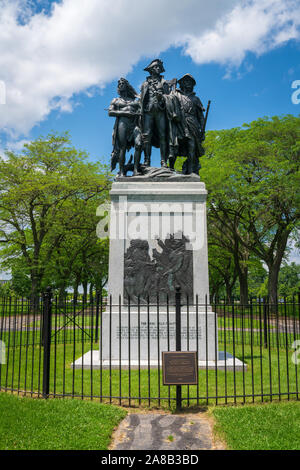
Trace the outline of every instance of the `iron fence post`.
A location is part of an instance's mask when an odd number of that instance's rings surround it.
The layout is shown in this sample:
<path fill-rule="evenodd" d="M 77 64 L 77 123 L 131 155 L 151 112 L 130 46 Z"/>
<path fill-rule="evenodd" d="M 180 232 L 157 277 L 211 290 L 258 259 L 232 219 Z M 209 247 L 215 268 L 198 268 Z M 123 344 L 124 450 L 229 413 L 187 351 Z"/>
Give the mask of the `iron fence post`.
<path fill-rule="evenodd" d="M 95 328 L 96 330 L 95 337 L 95 341 L 97 344 L 99 337 L 99 314 L 100 298 L 100 294 L 97 290 L 96 297 L 96 324 Z"/>
<path fill-rule="evenodd" d="M 264 320 L 263 320 L 264 338 L 264 348 L 267 348 L 268 346 L 268 333 L 267 316 L 267 299 L 265 296 L 263 299 L 263 316 Z"/>
<path fill-rule="evenodd" d="M 43 343 L 44 348 L 43 361 L 43 390 L 42 394 L 43 398 L 47 399 L 49 395 L 50 370 L 50 362 L 51 340 L 51 319 L 52 297 L 52 292 L 51 287 L 48 287 L 43 297 Z"/>
<path fill-rule="evenodd" d="M 176 325 L 176 351 L 181 351 L 181 296 L 180 287 L 176 287 L 175 299 L 175 303 Z M 181 409 L 182 395 L 182 389 L 181 385 L 177 385 L 176 388 L 176 409 L 179 410 Z"/>

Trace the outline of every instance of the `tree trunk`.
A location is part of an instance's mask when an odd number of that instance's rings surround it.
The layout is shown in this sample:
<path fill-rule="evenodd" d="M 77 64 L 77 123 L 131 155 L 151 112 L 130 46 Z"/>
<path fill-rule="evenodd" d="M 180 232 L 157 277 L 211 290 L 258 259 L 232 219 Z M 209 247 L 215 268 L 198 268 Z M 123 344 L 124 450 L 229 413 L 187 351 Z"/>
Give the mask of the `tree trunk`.
<path fill-rule="evenodd" d="M 241 305 L 247 305 L 248 303 L 248 268 L 243 268 L 241 269 L 240 269 L 238 274 L 240 287 L 240 301 Z"/>
<path fill-rule="evenodd" d="M 76 307 L 78 299 L 78 295 L 79 281 L 76 280 L 73 286 L 73 298 L 74 304 Z"/>
<path fill-rule="evenodd" d="M 33 314 L 37 314 L 39 311 L 39 303 L 40 291 L 39 286 L 40 288 L 40 283 L 38 278 L 34 273 L 31 277 L 31 311 Z"/>
<path fill-rule="evenodd" d="M 93 289 L 94 287 L 92 283 L 90 283 L 89 289 L 89 293 L 90 301 L 90 303 L 93 296 Z"/>
<path fill-rule="evenodd" d="M 235 266 L 237 273 L 239 281 L 240 287 L 240 301 L 241 305 L 247 305 L 248 303 L 248 269 L 247 265 L 245 266 L 240 260 L 238 256 L 238 253 L 234 253 Z"/>
<path fill-rule="evenodd" d="M 58 302 L 58 306 L 61 310 L 62 309 L 64 308 L 65 294 L 65 285 L 61 286 L 60 285 L 59 291 Z"/>
<path fill-rule="evenodd" d="M 278 280 L 279 272 L 284 253 L 286 248 L 290 230 L 287 229 L 277 233 L 279 233 L 276 248 L 274 257 L 273 256 L 265 260 L 267 264 L 269 272 L 268 283 L 268 293 L 271 313 L 277 313 L 278 291 Z"/>
<path fill-rule="evenodd" d="M 82 283 L 83 289 L 83 302 L 85 303 L 87 301 L 88 285 L 87 281 L 83 281 Z"/>
<path fill-rule="evenodd" d="M 226 294 L 227 302 L 230 303 L 232 298 L 233 285 L 231 285 L 231 283 L 225 281 Z"/>
<path fill-rule="evenodd" d="M 217 296 L 217 289 L 214 285 L 214 287 L 211 287 L 210 298 L 211 302 L 215 302 L 214 301 Z"/>
<path fill-rule="evenodd" d="M 277 313 L 278 299 L 278 279 L 280 267 L 281 262 L 278 266 L 278 262 L 271 263 L 273 264 L 268 265 L 269 272 L 268 283 L 268 293 L 270 308 L 270 312 L 273 313 Z"/>

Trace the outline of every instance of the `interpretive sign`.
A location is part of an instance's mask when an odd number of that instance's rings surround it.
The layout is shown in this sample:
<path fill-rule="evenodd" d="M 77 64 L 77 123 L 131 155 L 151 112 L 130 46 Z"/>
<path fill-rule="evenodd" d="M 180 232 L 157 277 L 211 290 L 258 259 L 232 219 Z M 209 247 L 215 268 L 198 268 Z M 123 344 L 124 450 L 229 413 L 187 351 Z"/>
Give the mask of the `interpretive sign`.
<path fill-rule="evenodd" d="M 178 351 L 174 352 L 162 352 L 163 385 L 198 385 L 197 360 L 197 352 L 189 351 Z"/>

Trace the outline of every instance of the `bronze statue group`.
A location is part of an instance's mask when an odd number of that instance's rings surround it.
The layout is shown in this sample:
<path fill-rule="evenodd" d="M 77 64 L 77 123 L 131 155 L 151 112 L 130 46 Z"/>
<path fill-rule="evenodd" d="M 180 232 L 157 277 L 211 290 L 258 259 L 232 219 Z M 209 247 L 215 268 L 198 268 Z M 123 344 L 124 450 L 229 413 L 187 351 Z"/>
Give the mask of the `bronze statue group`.
<path fill-rule="evenodd" d="M 205 137 L 205 128 L 210 102 L 208 104 L 206 112 L 200 100 L 193 91 L 197 81 L 188 73 L 178 80 L 175 79 L 168 81 L 161 74 L 165 71 L 161 59 L 155 59 L 144 69 L 150 74 L 142 85 L 140 96 L 125 78 L 120 78 L 118 82 L 118 97 L 112 100 L 108 111 L 110 116 L 116 117 L 113 133 L 113 148 L 111 160 L 111 168 L 112 172 L 119 163 L 119 177 L 126 176 L 128 169 L 132 169 L 134 175 L 147 174 L 147 169 L 151 168 L 151 151 L 153 146 L 160 149 L 161 167 L 173 171 L 177 156 L 187 157 L 181 170 L 184 175 L 199 174 L 199 157 L 205 153 L 202 144 Z M 126 151 L 134 148 L 133 164 L 126 164 Z M 142 152 L 144 152 L 144 164 L 140 163 Z"/>

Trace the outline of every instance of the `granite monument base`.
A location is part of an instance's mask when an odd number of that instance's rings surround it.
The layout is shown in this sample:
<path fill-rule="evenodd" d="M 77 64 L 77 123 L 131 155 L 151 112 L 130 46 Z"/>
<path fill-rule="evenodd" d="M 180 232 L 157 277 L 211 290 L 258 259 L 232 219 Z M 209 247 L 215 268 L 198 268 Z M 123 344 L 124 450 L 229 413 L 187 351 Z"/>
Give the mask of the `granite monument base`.
<path fill-rule="evenodd" d="M 129 361 L 122 359 L 121 361 L 117 360 L 110 361 L 104 360 L 101 361 L 99 350 L 91 350 L 71 364 L 71 369 L 88 369 L 92 368 L 96 370 L 115 369 L 129 369 Z M 206 361 L 202 360 L 198 360 L 198 369 L 206 369 L 210 370 L 214 369 L 239 372 L 243 371 L 247 372 L 247 365 L 237 358 L 233 357 L 229 352 L 218 351 L 218 360 L 210 360 Z M 151 359 L 149 360 L 138 360 L 130 360 L 130 369 L 149 369 L 158 368 L 158 362 Z M 160 359 L 159 365 L 162 367 L 162 363 Z"/>
<path fill-rule="evenodd" d="M 127 312 L 103 313 L 103 331 L 100 340 L 100 349 L 87 352 L 70 367 L 77 369 L 120 369 L 128 369 L 138 369 L 157 368 L 162 366 L 161 357 L 163 351 L 176 351 L 176 323 L 174 310 L 159 312 L 151 311 L 147 312 L 141 307 L 140 312 L 130 310 L 130 318 Z M 217 341 L 217 315 L 213 312 L 197 312 L 183 310 L 181 316 L 181 351 L 198 351 L 198 369 L 205 369 L 234 370 L 239 371 L 247 367 L 240 360 L 227 353 L 218 352 Z"/>

